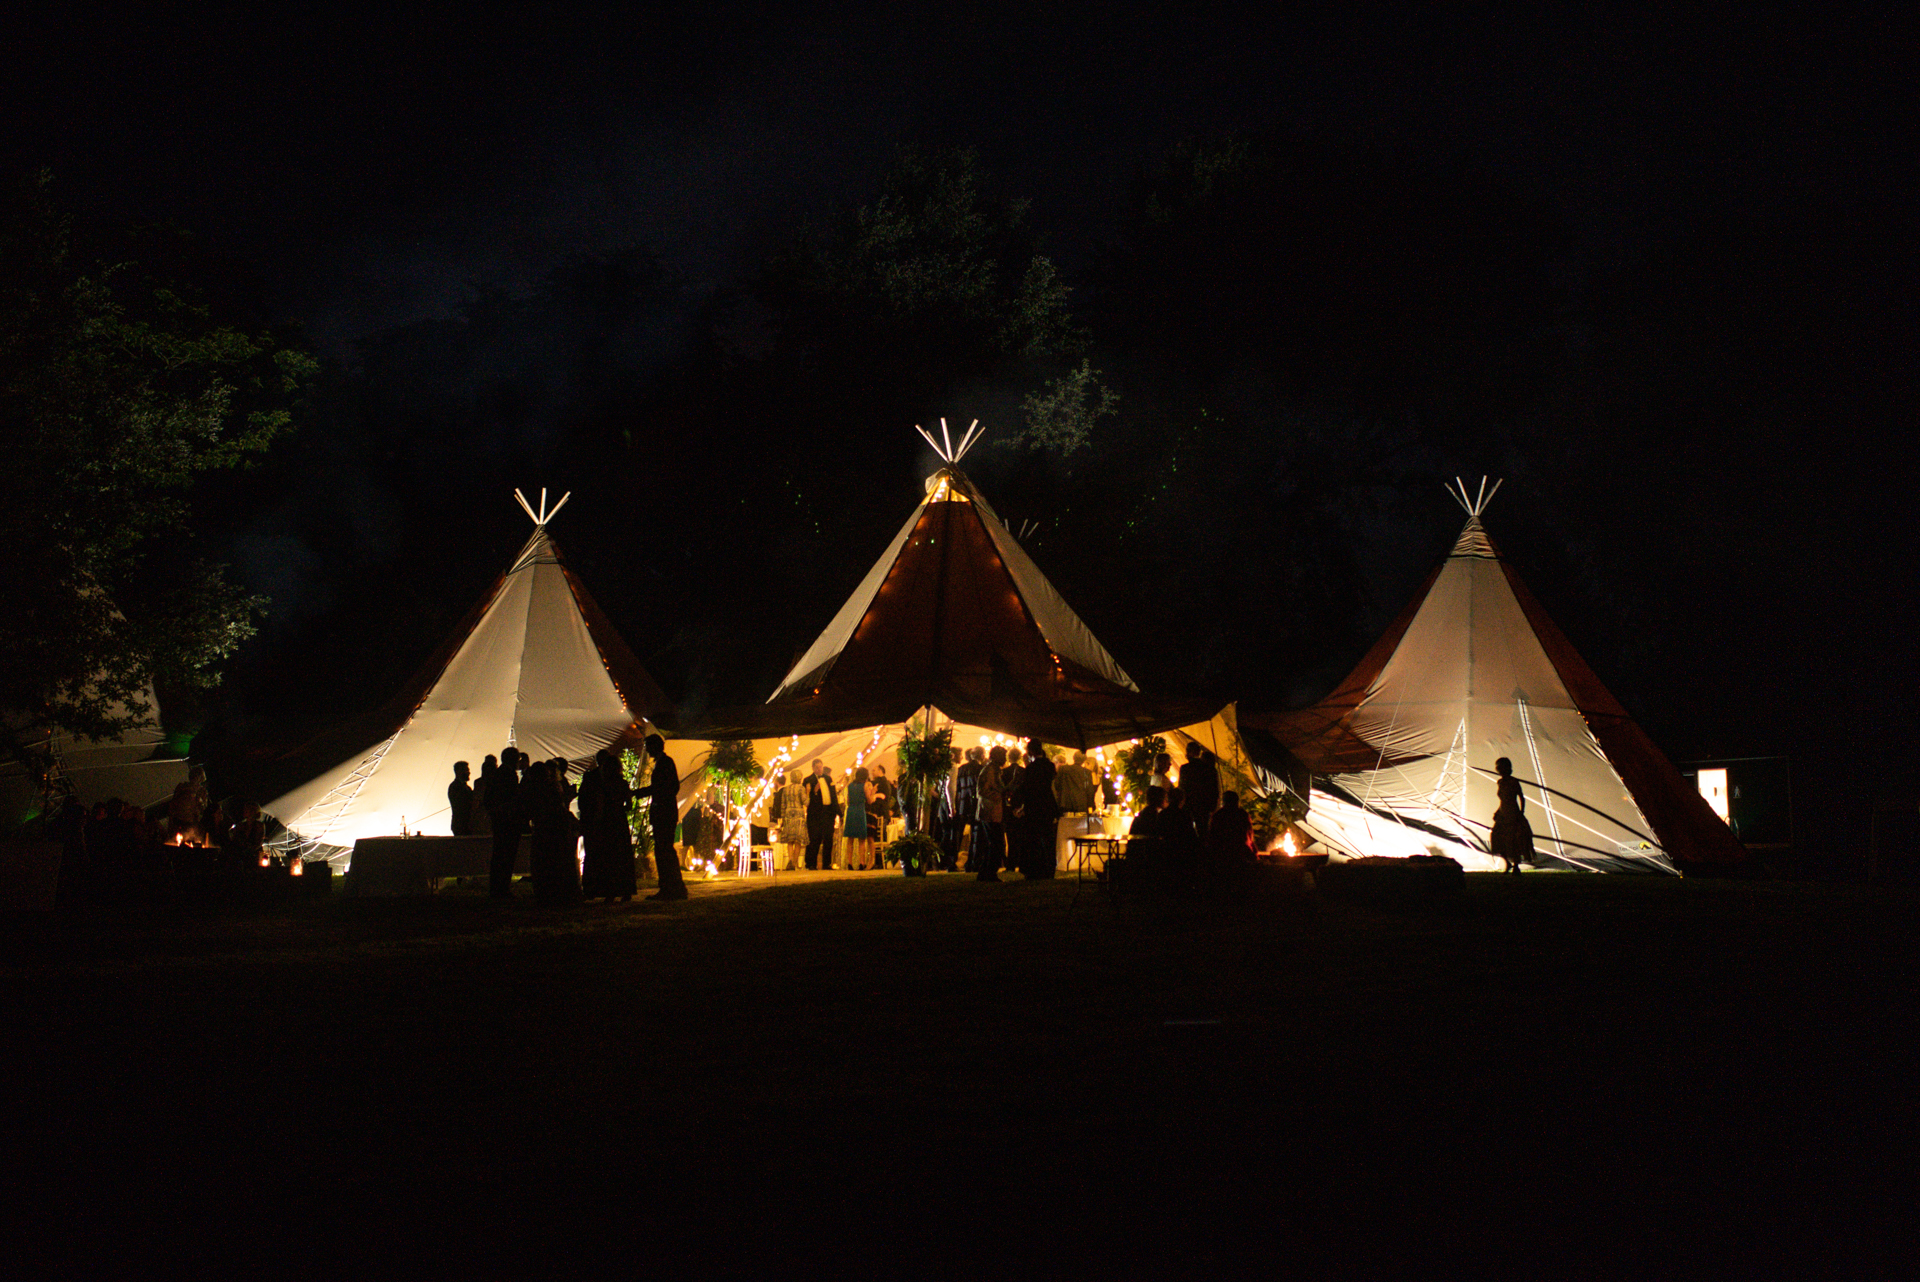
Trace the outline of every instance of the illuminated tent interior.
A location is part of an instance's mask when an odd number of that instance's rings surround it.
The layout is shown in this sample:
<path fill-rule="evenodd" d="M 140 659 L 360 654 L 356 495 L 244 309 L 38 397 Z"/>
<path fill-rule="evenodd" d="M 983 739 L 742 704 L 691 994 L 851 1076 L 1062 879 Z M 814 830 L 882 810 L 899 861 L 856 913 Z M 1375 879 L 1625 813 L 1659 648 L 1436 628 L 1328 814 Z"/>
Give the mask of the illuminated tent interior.
<path fill-rule="evenodd" d="M 264 807 L 289 830 L 274 843 L 338 857 L 363 837 L 398 835 L 403 828 L 437 834 L 448 833 L 446 793 L 455 761 L 467 760 L 477 776 L 482 759 L 510 743 L 539 760 L 562 756 L 579 769 L 602 747 L 634 746 L 671 705 L 562 558 L 546 524 L 566 501 L 536 511 L 515 491 L 535 525 L 534 533 L 490 591 L 408 686 L 374 715 L 339 730 L 301 755 L 338 763 Z"/>
<path fill-rule="evenodd" d="M 1730 831 L 1609 693 L 1497 550 L 1481 521 L 1489 493 L 1483 480 L 1479 496 L 1457 493 L 1469 519 L 1452 550 L 1353 672 L 1325 700 L 1300 711 L 1240 719 L 1267 732 L 1313 775 L 1306 831 L 1332 851 L 1353 855 L 1449 854 L 1472 871 L 1504 866 L 1486 851 L 1495 800 L 1495 760 L 1508 757 L 1524 794 L 1538 864 L 1549 868 L 1670 873 L 1738 863 L 1746 853 Z"/>

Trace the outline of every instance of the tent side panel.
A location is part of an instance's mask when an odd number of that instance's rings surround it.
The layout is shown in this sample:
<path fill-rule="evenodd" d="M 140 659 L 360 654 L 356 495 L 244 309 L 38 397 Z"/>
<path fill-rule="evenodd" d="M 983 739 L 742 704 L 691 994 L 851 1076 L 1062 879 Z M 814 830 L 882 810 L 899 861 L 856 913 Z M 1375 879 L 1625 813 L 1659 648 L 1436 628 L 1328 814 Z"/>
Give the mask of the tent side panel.
<path fill-rule="evenodd" d="M 605 614 L 577 576 L 561 561 L 560 566 L 604 663 L 627 707 L 635 717 L 654 725 L 670 722 L 673 711 L 672 702 L 627 644 L 621 634 Z"/>
<path fill-rule="evenodd" d="M 1340 773 L 1373 767 L 1381 760 L 1379 748 L 1355 735 L 1346 722 L 1351 713 L 1360 706 L 1392 658 L 1427 599 L 1446 564 L 1444 559 L 1427 577 L 1406 606 L 1345 679 L 1327 697 L 1303 710 L 1279 713 L 1250 713 L 1242 709 L 1238 717 L 1242 725 L 1267 731 L 1308 769 L 1320 773 Z"/>
<path fill-rule="evenodd" d="M 819 680 L 833 667 L 867 613 L 899 557 L 902 549 L 920 521 L 928 503 L 924 500 L 915 509 L 883 554 L 811 646 L 789 672 L 768 701 L 805 697 Z"/>
<path fill-rule="evenodd" d="M 1746 849 L 1694 788 L 1690 788 L 1665 756 L 1593 673 L 1510 566 L 1501 561 L 1507 580 L 1541 643 L 1584 714 L 1593 733 L 1655 831 L 1663 847 L 1676 863 L 1723 867 L 1745 862 Z"/>
<path fill-rule="evenodd" d="M 969 486 L 982 525 L 997 555 L 1006 570 L 1036 628 L 1057 653 L 1083 667 L 1102 680 L 1137 693 L 1138 686 L 1118 664 L 1007 529 L 987 503 Z"/>

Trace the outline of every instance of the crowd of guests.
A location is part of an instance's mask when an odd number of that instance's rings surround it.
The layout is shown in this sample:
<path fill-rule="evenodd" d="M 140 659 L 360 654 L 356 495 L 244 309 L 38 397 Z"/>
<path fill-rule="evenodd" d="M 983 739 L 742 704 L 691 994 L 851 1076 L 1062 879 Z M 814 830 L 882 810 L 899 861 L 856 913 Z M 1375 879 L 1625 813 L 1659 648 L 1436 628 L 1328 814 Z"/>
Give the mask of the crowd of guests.
<path fill-rule="evenodd" d="M 1182 880 L 1222 878 L 1257 862 L 1257 845 L 1251 818 L 1240 805 L 1236 792 L 1222 792 L 1212 755 L 1199 745 L 1190 742 L 1176 780 L 1170 754 L 1157 755 L 1142 809 L 1136 815 L 1129 829 L 1128 858 Z"/>
<path fill-rule="evenodd" d="M 1055 877 L 1068 836 L 1062 820 L 1086 816 L 1121 802 L 1120 781 L 1084 752 L 1051 757 L 1036 738 L 1025 745 L 954 750 L 948 774 L 932 783 L 921 814 L 914 814 L 882 763 L 861 763 L 840 779 L 818 758 L 807 773 L 781 772 L 767 795 L 765 823 L 754 823 L 753 846 L 776 846 L 786 869 L 869 871 L 889 867 L 888 838 L 896 823 L 929 834 L 941 849 L 940 868 L 993 882 L 1012 869 L 1033 880 Z M 714 797 L 677 814 L 678 770 L 657 734 L 647 739 L 652 774 L 636 793 L 609 752 L 603 750 L 575 783 L 563 759 L 536 762 L 513 746 L 485 759 L 476 780 L 462 761 L 447 792 L 453 833 L 492 838 L 490 892 L 509 899 L 522 840 L 526 839 L 535 901 L 557 905 L 588 897 L 625 902 L 633 896 L 645 865 L 636 859 L 630 815 L 641 796 L 649 807 L 660 900 L 687 896 L 675 836 L 692 860 L 718 865 L 726 859 L 724 805 Z M 1221 793 L 1216 759 L 1204 746 L 1190 742 L 1178 771 L 1168 753 L 1156 757 L 1144 803 L 1130 827 L 1131 845 L 1179 868 L 1196 871 L 1255 860 L 1253 823 L 1232 792 Z"/>
<path fill-rule="evenodd" d="M 192 767 L 187 778 L 176 786 L 162 814 L 153 814 L 131 802 L 114 798 L 86 805 L 70 795 L 61 802 L 48 827 L 48 836 L 62 844 L 62 886 L 102 885 L 122 878 L 148 876 L 208 877 L 234 880 L 248 875 L 262 865 L 279 863 L 285 857 L 265 850 L 266 828 L 258 804 L 237 798 L 212 799 L 203 767 Z"/>
<path fill-rule="evenodd" d="M 637 796 L 647 797 L 653 842 L 652 859 L 660 887 L 649 899 L 678 900 L 687 896 L 675 846 L 679 776 L 660 736 L 650 734 L 644 744 L 653 764 L 647 784 L 636 794 L 610 750 L 602 749 L 576 783 L 569 778 L 569 765 L 563 758 L 535 761 L 512 745 L 484 759 L 478 779 L 472 777 L 470 763 L 457 762 L 447 792 L 451 830 L 455 836 L 490 836 L 489 892 L 494 898 L 514 899 L 513 880 L 524 838 L 534 899 L 541 904 L 562 905 L 584 898 L 626 902 L 637 893 L 638 869 L 630 815 Z"/>
<path fill-rule="evenodd" d="M 1015 870 L 1031 880 L 1055 876 L 1069 832 L 1060 821 L 1088 815 L 1121 802 L 1120 781 L 1084 752 L 1050 757 L 1036 738 L 1025 745 L 954 750 L 951 769 L 931 787 L 926 814 L 910 818 L 942 848 L 942 870 L 973 872 L 980 880 L 998 881 L 1002 871 Z M 861 764 L 841 780 L 817 758 L 808 773 L 781 773 L 769 800 L 766 829 L 786 869 L 863 871 L 888 866 L 884 839 L 891 821 L 903 817 L 904 802 L 880 764 Z M 1177 774 L 1169 754 L 1157 756 L 1146 804 L 1134 822 L 1130 835 L 1160 842 L 1173 858 L 1193 867 L 1219 860 L 1254 859 L 1252 824 L 1233 793 L 1222 794 L 1214 754 L 1194 742 Z"/>
<path fill-rule="evenodd" d="M 899 793 L 880 763 L 853 767 L 843 789 L 820 758 L 814 760 L 809 774 L 780 773 L 768 800 L 767 831 L 769 839 L 780 847 L 783 866 L 792 869 L 867 871 L 886 867 L 891 861 L 886 852 L 890 830 L 899 813 Z"/>

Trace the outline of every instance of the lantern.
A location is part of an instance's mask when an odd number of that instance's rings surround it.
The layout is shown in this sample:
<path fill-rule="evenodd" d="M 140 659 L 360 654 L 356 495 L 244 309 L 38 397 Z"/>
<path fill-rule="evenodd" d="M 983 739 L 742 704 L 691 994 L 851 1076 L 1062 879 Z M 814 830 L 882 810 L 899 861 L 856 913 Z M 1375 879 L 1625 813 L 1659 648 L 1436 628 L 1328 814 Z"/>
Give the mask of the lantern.
<path fill-rule="evenodd" d="M 304 876 L 304 866 L 303 861 L 300 857 L 296 856 L 291 859 L 289 871 L 291 876 Z"/>

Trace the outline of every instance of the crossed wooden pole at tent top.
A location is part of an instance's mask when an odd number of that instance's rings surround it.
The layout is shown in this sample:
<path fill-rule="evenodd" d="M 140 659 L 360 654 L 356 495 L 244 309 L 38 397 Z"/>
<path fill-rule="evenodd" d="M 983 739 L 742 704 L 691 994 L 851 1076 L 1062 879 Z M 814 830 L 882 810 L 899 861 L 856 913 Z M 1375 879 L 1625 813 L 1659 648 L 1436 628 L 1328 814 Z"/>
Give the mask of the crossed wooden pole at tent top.
<path fill-rule="evenodd" d="M 956 450 L 952 443 L 946 420 L 943 416 L 939 421 L 943 440 L 937 443 L 928 431 L 916 423 L 915 428 L 935 451 L 939 457 L 950 465 L 956 465 L 974 442 L 982 435 L 977 418 L 973 421 Z"/>
<path fill-rule="evenodd" d="M 549 510 L 547 506 L 547 489 L 543 487 L 540 493 L 540 504 L 538 513 L 517 487 L 514 491 L 514 496 L 528 516 L 539 526 L 544 527 L 561 509 L 571 496 L 569 491 Z"/>
<path fill-rule="evenodd" d="M 1492 491 L 1487 488 L 1487 477 L 1483 476 L 1476 496 L 1470 498 L 1462 481 L 1456 476 L 1450 486 L 1443 483 L 1443 488 L 1473 517 L 1479 517 L 1497 492 L 1504 478 L 1494 478 Z"/>

